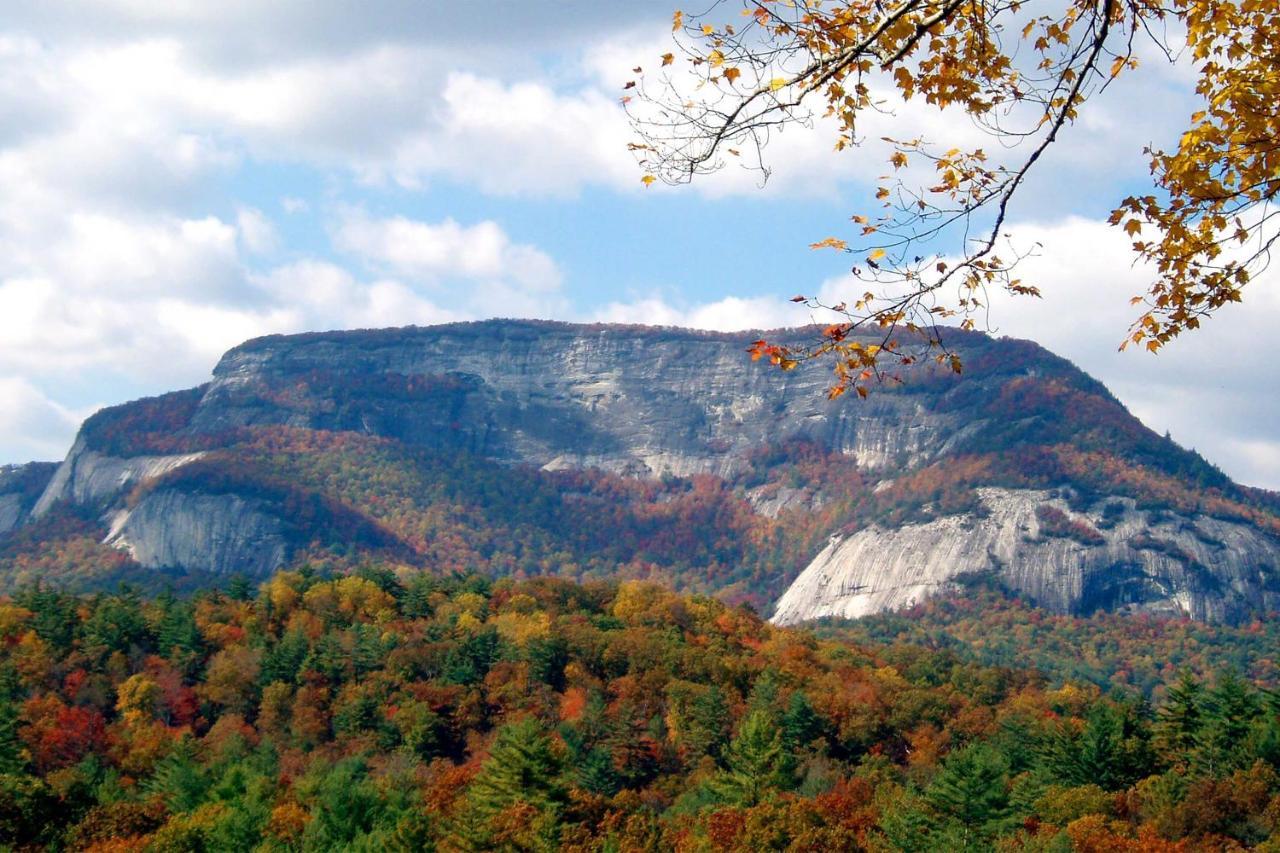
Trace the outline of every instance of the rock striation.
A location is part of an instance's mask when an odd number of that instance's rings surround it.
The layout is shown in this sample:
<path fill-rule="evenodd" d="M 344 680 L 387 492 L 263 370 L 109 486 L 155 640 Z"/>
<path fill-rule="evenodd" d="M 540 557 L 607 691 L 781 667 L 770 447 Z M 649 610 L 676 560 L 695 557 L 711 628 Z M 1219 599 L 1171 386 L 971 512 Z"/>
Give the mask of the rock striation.
<path fill-rule="evenodd" d="M 857 408 L 825 400 L 829 376 L 823 369 L 782 373 L 752 367 L 743 351 L 752 334 L 728 335 L 681 330 L 526 322 L 493 322 L 415 329 L 273 337 L 250 341 L 224 355 L 191 421 L 192 431 L 215 434 L 232 428 L 270 424 L 369 432 L 420 445 L 459 448 L 507 462 L 532 463 L 549 469 L 592 466 L 638 476 L 732 474 L 749 450 L 782 438 L 806 437 L 850 455 L 868 469 L 915 463 L 942 452 L 961 425 L 955 416 L 929 410 L 908 396 L 878 395 Z"/>
<path fill-rule="evenodd" d="M 960 575 L 989 572 L 1046 608 L 1067 613 L 1133 609 L 1210 621 L 1233 621 L 1253 612 L 1280 609 L 1280 541 L 1250 526 L 1208 517 L 1139 510 L 1131 499 L 1107 498 L 1078 513 L 1056 491 L 982 488 L 983 513 L 947 516 L 924 523 L 885 529 L 873 524 L 850 535 L 835 535 L 780 598 L 772 621 L 785 625 L 824 618 L 850 618 L 906 607 L 951 586 Z"/>
<path fill-rule="evenodd" d="M 112 516 L 106 544 L 125 550 L 141 565 L 151 567 L 180 567 L 187 570 L 222 575 L 238 573 L 258 577 L 266 576 L 285 563 L 289 552 L 283 521 L 265 508 L 262 502 L 236 496 L 192 493 L 171 489 L 158 489 L 147 494 L 135 507 L 117 510 Z"/>
<path fill-rule="evenodd" d="M 166 455 L 144 455 L 128 458 L 119 458 L 89 449 L 84 434 L 76 439 L 65 461 L 59 465 L 32 510 L 32 516 L 37 518 L 45 514 L 60 500 L 76 504 L 92 504 L 117 497 L 131 486 L 153 479 L 199 458 L 201 453 Z"/>

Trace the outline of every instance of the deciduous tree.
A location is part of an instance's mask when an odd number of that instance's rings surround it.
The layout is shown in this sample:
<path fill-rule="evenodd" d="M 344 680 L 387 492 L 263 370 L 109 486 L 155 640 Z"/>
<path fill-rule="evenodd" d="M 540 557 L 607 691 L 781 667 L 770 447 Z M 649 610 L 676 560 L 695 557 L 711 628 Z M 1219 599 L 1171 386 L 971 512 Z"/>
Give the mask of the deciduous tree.
<path fill-rule="evenodd" d="M 1135 254 L 1155 271 L 1153 283 L 1133 300 L 1142 307 L 1125 341 L 1156 350 L 1224 304 L 1238 301 L 1251 278 L 1265 265 L 1280 231 L 1275 202 L 1280 183 L 1280 6 L 1271 0 L 1062 0 L 1031 5 L 1020 0 L 743 0 L 742 4 L 720 1 L 696 15 L 674 14 L 675 47 L 627 85 L 623 98 L 640 138 L 631 144 L 644 169 L 643 182 L 683 183 L 735 160 L 768 174 L 764 152 L 777 130 L 825 116 L 837 149 L 859 146 L 863 117 L 898 99 L 966 117 L 989 138 L 983 146 L 906 136 L 888 138 L 888 171 L 875 192 L 875 209 L 853 215 L 855 234 L 823 238 L 812 245 L 850 253 L 867 290 L 833 306 L 800 295 L 795 299 L 836 313 L 821 342 L 803 349 L 758 342 L 752 353 L 788 370 L 805 357 L 833 355 L 836 373 L 832 395 L 865 388 L 887 366 L 913 363 L 922 353 L 902 340 L 914 338 L 928 349 L 941 345 L 936 321 L 950 317 L 969 327 L 988 306 L 990 288 L 1034 296 L 1037 285 L 1016 278 L 1016 263 L 1027 250 L 1006 239 L 1010 217 L 1032 171 L 1050 146 L 1064 138 L 1091 99 L 1134 68 L 1146 44 L 1191 65 L 1200 104 L 1173 147 L 1148 149 L 1154 192 L 1118 200 L 1110 222 L 1132 238 Z M 958 371 L 961 362 L 944 351 L 935 355 Z M 876 338 L 852 334 L 857 329 L 875 330 Z"/>

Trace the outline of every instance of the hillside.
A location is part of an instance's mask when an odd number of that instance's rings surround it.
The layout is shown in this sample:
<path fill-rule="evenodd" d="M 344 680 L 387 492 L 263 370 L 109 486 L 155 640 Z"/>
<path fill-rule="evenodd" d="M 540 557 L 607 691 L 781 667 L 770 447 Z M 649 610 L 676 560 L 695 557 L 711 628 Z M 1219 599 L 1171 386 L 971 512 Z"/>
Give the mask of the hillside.
<path fill-rule="evenodd" d="M 1049 686 L 1034 671 L 974 664 L 949 651 L 853 644 L 771 625 L 745 609 L 640 583 L 578 585 L 556 580 L 409 577 L 368 571 L 340 578 L 285 571 L 253 590 L 142 600 L 132 593 L 81 598 L 40 589 L 0 599 L 0 844 L 23 850 L 469 851 L 1054 850 L 1162 851 L 1275 849 L 1280 837 L 1280 720 L 1275 701 L 1229 673 L 1170 681 L 1159 708 L 1082 685 Z"/>
<path fill-rule="evenodd" d="M 36 581 L 102 588 L 122 578 L 194 587 L 238 574 L 261 578 L 282 567 L 306 565 L 345 572 L 362 565 L 576 578 L 650 578 L 752 605 L 782 621 L 854 615 L 907 605 L 949 587 L 958 576 L 986 571 L 1045 608 L 1060 612 L 1135 609 L 1229 623 L 1280 608 L 1280 523 L 1275 496 L 1236 486 L 1211 464 L 1142 426 L 1096 381 L 1033 343 L 956 332 L 948 342 L 964 356 L 964 375 L 921 367 L 863 401 L 826 401 L 824 366 L 781 373 L 750 364 L 743 350 L 751 335 L 521 321 L 491 321 L 435 327 L 324 333 L 253 340 L 225 354 L 205 386 L 103 410 L 90 419 L 36 501 L 16 500 L 22 524 L 0 539 L 0 581 L 9 588 Z"/>

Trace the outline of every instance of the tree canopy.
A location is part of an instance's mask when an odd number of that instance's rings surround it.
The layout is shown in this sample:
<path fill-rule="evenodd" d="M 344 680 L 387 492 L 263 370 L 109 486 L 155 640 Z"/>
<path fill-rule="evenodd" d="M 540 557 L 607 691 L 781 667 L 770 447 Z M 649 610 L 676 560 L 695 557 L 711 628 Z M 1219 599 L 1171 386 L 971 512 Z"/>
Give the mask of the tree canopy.
<path fill-rule="evenodd" d="M 875 190 L 875 210 L 855 214 L 856 237 L 828 237 L 812 244 L 854 255 L 853 274 L 867 284 L 865 292 L 833 306 L 799 295 L 795 300 L 836 313 L 820 342 L 803 349 L 758 341 L 752 353 L 788 370 L 803 359 L 832 354 L 837 372 L 832 395 L 865 388 L 885 367 L 912 364 L 923 355 L 912 339 L 958 372 L 962 364 L 941 346 L 939 320 L 973 328 L 993 289 L 1037 296 L 1037 285 L 1016 278 L 1017 263 L 1027 252 L 1006 235 L 1013 203 L 1032 169 L 1091 99 L 1138 65 L 1138 52 L 1150 43 L 1172 62 L 1188 62 L 1194 70 L 1196 96 L 1203 102 L 1172 149 L 1148 148 L 1153 192 L 1118 200 L 1109 221 L 1132 238 L 1135 257 L 1154 270 L 1150 287 L 1132 299 L 1138 313 L 1124 342 L 1156 350 L 1227 303 L 1240 301 L 1243 289 L 1266 264 L 1279 233 L 1273 200 L 1280 188 L 1280 10 L 1274 0 L 872 0 L 743 0 L 742 5 L 716 1 L 706 13 L 674 15 L 675 47 L 648 73 L 639 68 L 624 98 L 639 138 L 632 145 L 644 170 L 643 182 L 684 183 L 736 160 L 768 173 L 764 152 L 774 131 L 825 116 L 837 150 L 861 145 L 860 120 L 899 99 L 964 114 L 990 139 L 984 147 L 958 146 L 947 140 L 889 137 L 891 172 Z M 874 329 L 874 339 L 853 332 Z"/>

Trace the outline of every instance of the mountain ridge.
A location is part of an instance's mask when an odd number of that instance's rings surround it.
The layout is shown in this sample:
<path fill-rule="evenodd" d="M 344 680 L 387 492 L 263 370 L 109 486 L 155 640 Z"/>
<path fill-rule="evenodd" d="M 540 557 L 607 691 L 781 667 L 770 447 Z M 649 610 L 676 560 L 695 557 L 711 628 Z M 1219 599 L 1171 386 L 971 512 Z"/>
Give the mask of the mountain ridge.
<path fill-rule="evenodd" d="M 470 560 L 492 572 L 652 576 L 771 608 L 781 596 L 778 619 L 793 621 L 907 605 L 965 573 L 992 570 L 1054 610 L 1134 607 L 1227 622 L 1280 607 L 1280 524 L 1273 495 L 1236 485 L 1210 463 L 1141 425 L 1101 383 L 1035 343 L 956 331 L 946 340 L 965 357 L 962 377 L 924 365 L 863 401 L 827 401 L 825 364 L 782 373 L 749 363 L 744 350 L 755 335 L 801 341 L 810 329 L 733 333 L 548 321 L 486 321 L 429 327 L 323 332 L 255 338 L 226 352 L 204 385 L 105 409 L 90 418 L 24 523 L 36 523 L 62 504 L 99 514 L 102 546 L 120 550 L 144 568 L 193 570 L 220 577 L 244 569 L 257 576 L 302 559 L 348 566 L 361 559 L 396 560 L 436 570 Z M 504 483 L 538 496 L 537 513 L 495 497 Z M 613 523 L 627 548 L 615 547 L 588 527 Z M 1008 530 L 981 546 L 973 531 L 997 524 Z M 850 604 L 868 584 L 878 587 L 875 603 Z M 0 546 L 0 582 L 16 575 Z M 482 506 L 485 499 L 507 508 L 502 518 Z M 926 579 L 907 583 L 908 563 Z"/>

